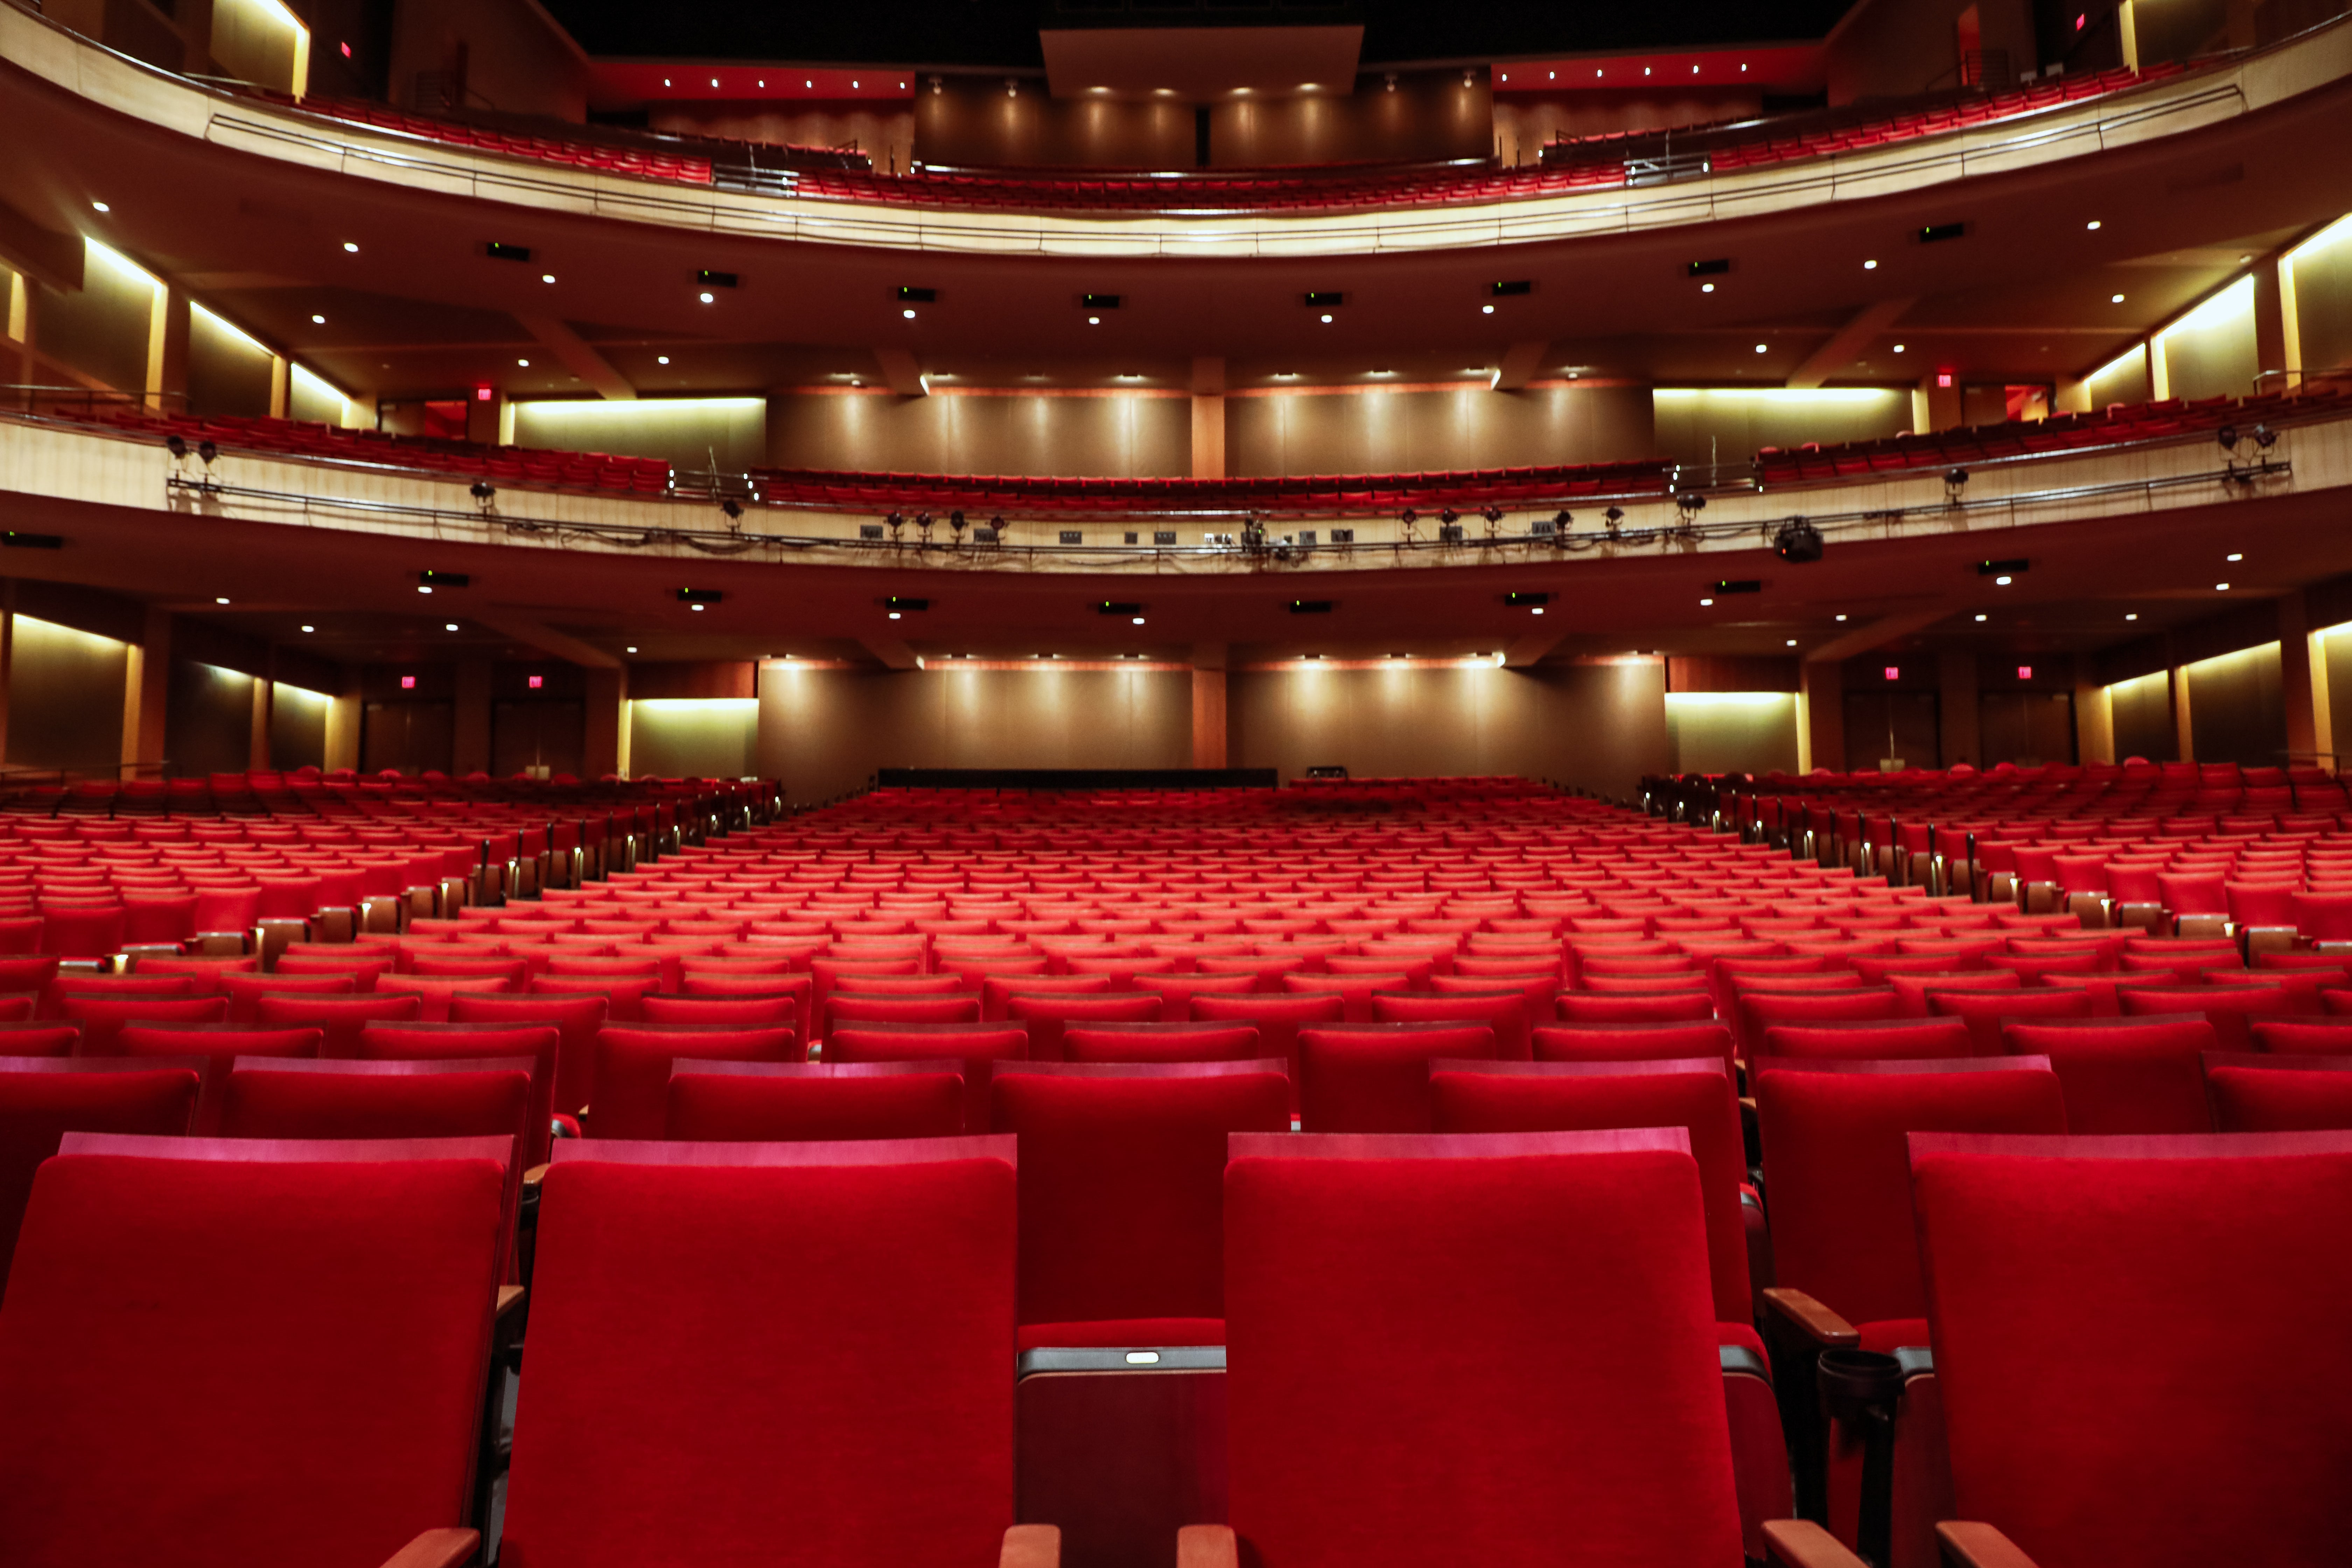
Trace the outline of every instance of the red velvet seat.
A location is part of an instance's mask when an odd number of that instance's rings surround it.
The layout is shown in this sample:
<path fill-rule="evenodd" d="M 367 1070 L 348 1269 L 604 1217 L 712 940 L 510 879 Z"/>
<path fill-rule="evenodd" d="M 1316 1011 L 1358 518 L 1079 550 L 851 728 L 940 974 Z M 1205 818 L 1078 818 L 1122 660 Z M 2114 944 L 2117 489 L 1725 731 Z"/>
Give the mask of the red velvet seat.
<path fill-rule="evenodd" d="M 120 1057 L 159 1058 L 173 1061 L 196 1060 L 202 1063 L 202 1082 L 190 1131 L 200 1138 L 219 1135 L 229 1073 L 238 1058 L 317 1058 L 322 1033 L 314 1027 L 273 1028 L 215 1022 L 182 1024 L 126 1024 L 115 1041 Z"/>
<path fill-rule="evenodd" d="M 191 1123 L 198 1093 L 201 1064 L 193 1060 L 172 1061 L 0 1055 L 0 1287 L 5 1286 L 8 1264 L 39 1165 L 58 1152 L 61 1138 L 73 1131 L 138 1133 L 157 1136 L 184 1136 Z M 18 1041 L 0 1035 L 0 1049 L 13 1048 Z"/>
<path fill-rule="evenodd" d="M 1261 1059 L 1259 1031 L 1252 1026 L 1148 1021 L 1066 1024 L 1062 1038 L 1063 1059 L 1073 1062 L 1119 1063 L 1232 1061 Z M 1290 1063 L 1285 1057 L 1282 1068 L 1287 1077 Z"/>
<path fill-rule="evenodd" d="M 2150 1135 L 2211 1131 L 2211 1123 L 2203 1087 L 2201 1055 L 2222 1047 L 2206 1017 L 2184 1012 L 2119 1019 L 2095 1018 L 2012 1024 L 2004 1027 L 2005 1047 L 2012 1053 L 2046 1058 L 2063 1087 L 2068 1131 L 2077 1135 Z"/>
<path fill-rule="evenodd" d="M 1575 1026 L 1599 1026 L 1647 1023 L 1688 1023 L 1710 1020 L 1716 1016 L 1716 1001 L 1710 992 L 1701 989 L 1648 993 L 1612 994 L 1583 992 L 1559 992 L 1555 998 L 1555 1010 L 1560 1022 Z"/>
<path fill-rule="evenodd" d="M 1262 994 L 1247 995 L 1197 994 L 1191 1006 L 1195 1022 L 1243 1024 L 1258 1030 L 1260 1055 L 1290 1060 L 1295 1114 L 1298 1108 L 1297 1093 L 1302 1072 L 1297 1034 L 1304 1027 L 1342 1022 L 1345 1009 L 1341 998 L 1328 994 Z"/>
<path fill-rule="evenodd" d="M 1677 1059 L 1698 1056 L 1720 1056 L 1728 1070 L 1734 1061 L 1731 1032 L 1722 1023 L 1709 1021 L 1679 1023 L 1639 1023 L 1551 1026 L 1533 1029 L 1529 1042 L 1536 1061 L 1595 1061 Z"/>
<path fill-rule="evenodd" d="M 583 1125 L 589 1136 L 600 1139 L 660 1140 L 667 1124 L 668 1082 L 677 1058 L 782 1062 L 803 1059 L 796 1034 L 789 1029 L 734 1029 L 689 1025 L 608 1025 L 599 1031 L 595 1047 L 594 1093 Z"/>
<path fill-rule="evenodd" d="M 1997 1056 L 2003 1050 L 2001 1030 L 2008 1022 L 2054 1019 L 2083 1019 L 2094 1016 L 2095 999 L 2088 990 L 2035 988 L 2031 990 L 1954 991 L 1937 990 L 1927 994 L 1927 1005 L 1936 1016 L 1958 1018 L 1967 1025 L 1972 1042 L 1972 1055 Z"/>
<path fill-rule="evenodd" d="M 2352 1055 L 2301 1055 L 2283 1057 L 2263 1053 L 2214 1053 L 2206 1054 L 2203 1064 L 2215 1131 L 2222 1133 L 2352 1131 Z"/>
<path fill-rule="evenodd" d="M 323 1031 L 320 1055 L 327 1058 L 351 1058 L 358 1057 L 361 1030 L 371 1022 L 415 1022 L 422 1015 L 422 998 L 413 994 L 377 995 L 370 993 L 349 995 L 282 994 L 272 993 L 256 997 L 253 1004 L 254 1022 L 260 1026 L 315 1026 Z"/>
<path fill-rule="evenodd" d="M 956 1136 L 964 1129 L 964 1094 L 961 1074 L 922 1060 L 857 1063 L 730 1061 L 681 1058 L 672 1061 L 666 1135 L 674 1140 L 735 1142 L 828 1142 Z"/>
<path fill-rule="evenodd" d="M 122 1055 L 118 1037 L 125 1027 L 133 1025 L 188 1025 L 224 1022 L 227 1007 L 226 998 L 216 996 L 101 996 L 68 994 L 59 999 L 60 1015 L 81 1026 L 81 1055 L 98 1057 Z"/>
<path fill-rule="evenodd" d="M 1309 1026 L 1299 1030 L 1302 1076 L 1299 1084 L 1300 1123 L 1307 1131 L 1358 1133 L 1426 1132 L 1433 1129 L 1428 1063 L 1440 1058 L 1495 1059 L 1495 1031 L 1486 1024 L 1342 1024 Z"/>
<path fill-rule="evenodd" d="M 985 1132 L 990 1116 L 989 1085 L 994 1062 L 1024 1060 L 1028 1040 L 1027 1031 L 1018 1025 L 982 1022 L 976 1024 L 874 1026 L 839 1030 L 822 1046 L 824 1062 L 927 1061 L 955 1064 L 962 1077 L 965 1097 L 965 1131 L 975 1134 Z"/>
<path fill-rule="evenodd" d="M 1063 1060 L 1062 1036 L 1070 1024 L 1142 1023 L 1159 1020 L 1163 1011 L 1162 1000 L 1154 993 L 1139 992 L 1070 994 L 1035 994 L 1015 991 L 1006 997 L 1006 1020 L 1024 1026 L 1029 1035 L 1028 1060 L 1046 1062 Z"/>
<path fill-rule="evenodd" d="M 1609 1561 L 1736 1564 L 1742 1549 L 1708 1283 L 1702 1200 L 1685 1137 L 1679 1130 L 1423 1139 L 1235 1138 L 1226 1178 L 1226 1300 L 1231 1352 L 1231 1531 L 1202 1531 L 1189 1563 L 1251 1562 L 1393 1568 L 1433 1563 L 1530 1563 L 1560 1561 L 1564 1542 L 1591 1542 Z M 1393 1360 L 1391 1350 L 1443 1333 L 1443 1358 Z M 1560 1354 L 1565 1345 L 1608 1345 L 1608 1354 Z"/>
<path fill-rule="evenodd" d="M 1529 1020 L 1525 994 L 1517 991 L 1439 994 L 1423 993 L 1375 993 L 1372 998 L 1374 1022 L 1486 1023 L 1495 1031 L 1496 1059 L 1525 1061 L 1531 1059 Z"/>
<path fill-rule="evenodd" d="M 780 1521 L 790 1521 L 790 1557 L 801 1568 L 992 1563 L 1014 1517 L 1013 1384 L 1005 1373 L 1014 1345 L 1016 1186 L 1012 1140 L 925 1140 L 902 1142 L 618 1145 L 591 1141 L 561 1146 L 544 1185 L 530 1348 L 533 1390 L 517 1422 L 501 1559 L 508 1568 L 639 1568 L 647 1563 L 723 1563 L 772 1555 Z M 791 1303 L 792 1331 L 777 1332 L 780 1303 Z M 688 1302 L 697 1331 L 677 1331 Z"/>
<path fill-rule="evenodd" d="M 2254 1016 L 2284 1016 L 2318 1009 L 2302 1005 L 2293 986 L 2222 984 L 2177 989 L 2119 987 L 2116 994 L 2120 1012 L 2125 1018 L 2200 1012 L 2214 1029 L 2219 1048 L 2239 1050 L 2250 1048 L 2249 1024 Z"/>
<path fill-rule="evenodd" d="M 1754 1083 L 1773 1243 L 1776 1288 L 1765 1291 L 1762 1323 L 1791 1437 L 1801 1516 L 1826 1517 L 1832 1531 L 1851 1545 L 1856 1527 L 1859 1446 L 1848 1434 L 1824 1432 L 1812 1373 L 1822 1349 L 1852 1348 L 1889 1352 L 1927 1342 L 1926 1299 L 1910 1200 L 1906 1137 L 1916 1131 L 2063 1132 L 2068 1120 L 2060 1080 L 2043 1058 L 2005 1057 L 1903 1062 L 1786 1062 Z M 1915 1374 L 1907 1380 L 1910 1408 L 1898 1459 L 1894 1559 L 1899 1568 L 1935 1568 L 1932 1524 L 1949 1511 L 1942 1494 L 1933 1380 Z"/>
<path fill-rule="evenodd" d="M 217 992 L 229 1000 L 226 1022 L 244 1023 L 256 1022 L 257 999 L 264 994 L 294 995 L 350 995 L 356 991 L 355 978 L 347 974 L 274 974 L 230 973 L 218 977 Z"/>
<path fill-rule="evenodd" d="M 425 1533 L 463 1525 L 483 1404 L 501 1199 L 512 1140 L 300 1142 L 136 1138 L 76 1132 L 35 1182 L 0 1319 L 0 1407 L 43 1416 L 0 1423 L 0 1514 L 7 1519 L 9 1561 L 23 1567 L 222 1560 L 223 1554 L 250 1562 L 379 1564 Z"/>
<path fill-rule="evenodd" d="M 571 1116 L 593 1100 L 594 1038 L 607 1018 L 612 1003 L 605 995 L 548 994 L 533 988 L 525 994 L 487 994 L 460 990 L 448 997 L 448 1023 L 457 1026 L 557 1029 L 559 1039 L 552 1064 L 553 1077 L 546 1095 L 546 1109 Z M 543 1163 L 543 1152 L 529 1163 Z"/>
<path fill-rule="evenodd" d="M 1946 1017 L 1898 1017 L 1884 1019 L 1772 1026 L 1763 1031 L 1761 1040 L 1753 1042 L 1748 1065 L 1752 1076 L 1791 1059 L 1885 1060 L 1951 1058 L 1979 1054 L 1975 1040 L 1964 1020 Z"/>
<path fill-rule="evenodd" d="M 520 1157 L 526 1171 L 546 1162 L 551 1149 L 557 1105 L 554 1097 L 562 1036 L 554 1025 L 488 1022 L 437 1024 L 382 1021 L 365 1024 L 359 1029 L 353 1056 L 356 1059 L 419 1061 L 520 1057 L 532 1062 Z"/>
<path fill-rule="evenodd" d="M 2344 1300 L 2352 1297 L 2352 1256 L 2310 1241 L 2352 1229 L 2352 1133 L 2325 1132 L 2171 1139 L 1916 1137 L 1911 1154 L 1955 1496 L 1954 1531 L 1979 1561 L 2053 1568 L 2203 1568 L 2219 1563 L 2324 1563 L 2341 1558 L 2345 1532 L 2339 1479 L 2352 1465 L 2352 1426 L 2342 1415 L 2352 1389 L 2352 1346 L 2339 1331 Z M 2296 1347 L 2293 1355 L 2249 1353 L 2252 1347 Z"/>
<path fill-rule="evenodd" d="M 646 994 L 639 1002 L 642 1021 L 651 1024 L 695 1023 L 740 1027 L 798 1027 L 798 999 L 788 992 L 766 995 L 716 996 L 657 994 Z"/>

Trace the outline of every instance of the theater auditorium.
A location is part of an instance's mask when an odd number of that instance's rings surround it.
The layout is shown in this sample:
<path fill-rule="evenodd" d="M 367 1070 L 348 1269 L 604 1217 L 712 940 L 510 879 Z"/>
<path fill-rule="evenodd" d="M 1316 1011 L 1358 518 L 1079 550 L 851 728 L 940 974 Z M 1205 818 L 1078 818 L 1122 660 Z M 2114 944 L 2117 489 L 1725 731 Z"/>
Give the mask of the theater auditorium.
<path fill-rule="evenodd" d="M 1748 0 L 1610 7 L 1360 0 L 901 0 L 890 6 L 538 0 L 0 0 L 0 1565 L 151 1568 L 2335 1568 L 2352 1557 L 2352 817 L 2334 715 L 2352 732 L 2352 14 L 2345 0 Z"/>

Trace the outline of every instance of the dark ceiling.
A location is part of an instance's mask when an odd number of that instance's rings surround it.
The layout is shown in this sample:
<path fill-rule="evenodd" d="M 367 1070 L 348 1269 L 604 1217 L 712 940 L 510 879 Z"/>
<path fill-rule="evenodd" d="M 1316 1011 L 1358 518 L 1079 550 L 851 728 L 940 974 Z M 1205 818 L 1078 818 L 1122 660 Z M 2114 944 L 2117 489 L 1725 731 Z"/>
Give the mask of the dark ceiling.
<path fill-rule="evenodd" d="M 1376 0 L 1343 6 L 1196 5 L 1179 0 L 1043 5 L 1034 0 L 899 0 L 887 7 L 792 3 L 753 8 L 724 0 L 678 0 L 656 7 L 632 0 L 546 0 L 547 8 L 591 54 L 597 57 L 878 63 L 1019 69 L 1042 67 L 1039 26 L 1361 22 L 1365 28 L 1361 57 L 1368 66 L 1819 39 L 1850 9 L 1853 0 L 1677 0 L 1666 5 L 1597 5 L 1586 0 L 1483 0 L 1441 6 L 1420 0 Z"/>

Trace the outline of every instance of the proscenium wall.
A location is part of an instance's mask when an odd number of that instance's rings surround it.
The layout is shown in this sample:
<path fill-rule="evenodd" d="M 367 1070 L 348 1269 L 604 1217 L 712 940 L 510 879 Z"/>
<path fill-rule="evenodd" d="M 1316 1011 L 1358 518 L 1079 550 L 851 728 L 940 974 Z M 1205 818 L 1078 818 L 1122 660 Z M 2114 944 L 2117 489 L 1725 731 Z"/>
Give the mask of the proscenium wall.
<path fill-rule="evenodd" d="M 1358 776 L 1512 774 L 1552 780 L 1620 799 L 1635 797 L 1642 774 L 1665 771 L 1669 760 L 1661 660 L 1634 658 L 1512 669 L 1488 664 L 1354 668 L 1305 663 L 1228 674 L 1229 764 L 1275 768 L 1286 780 L 1318 765 L 1342 764 Z"/>
<path fill-rule="evenodd" d="M 1667 771 L 1680 773 L 1798 773 L 1797 695 L 1786 691 L 1670 693 L 1664 697 L 1669 758 Z"/>
<path fill-rule="evenodd" d="M 552 399 L 512 402 L 514 446 L 569 452 L 590 452 L 666 460 L 678 468 L 702 470 L 716 463 L 721 471 L 740 473 L 767 461 L 766 405 L 759 397 L 706 397 L 698 398 L 642 398 L 631 400 Z"/>
<path fill-rule="evenodd" d="M 1191 765 L 1191 674 L 1189 669 L 965 667 L 905 671 L 822 668 L 782 661 L 759 668 L 757 773 L 783 779 L 788 798 L 797 805 L 823 801 L 865 787 L 877 769 L 887 766 L 977 768 L 1033 767 L 1167 768 Z M 648 771 L 634 749 L 633 769 Z"/>

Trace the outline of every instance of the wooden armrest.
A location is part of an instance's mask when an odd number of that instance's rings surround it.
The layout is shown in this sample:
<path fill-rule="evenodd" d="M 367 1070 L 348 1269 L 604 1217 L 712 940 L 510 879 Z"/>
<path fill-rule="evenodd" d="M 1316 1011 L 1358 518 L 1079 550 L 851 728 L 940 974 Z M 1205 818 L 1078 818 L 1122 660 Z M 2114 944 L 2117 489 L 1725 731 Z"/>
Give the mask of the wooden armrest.
<path fill-rule="evenodd" d="M 1835 1312 L 1803 1291 L 1790 1288 L 1769 1288 L 1759 1293 L 1768 1307 L 1780 1319 L 1797 1329 L 1823 1348 L 1855 1348 L 1859 1344 L 1859 1331 Z"/>
<path fill-rule="evenodd" d="M 2035 1568 L 2034 1561 L 1996 1527 L 1989 1523 L 1948 1521 L 1936 1526 L 1944 1563 L 1950 1568 Z"/>
<path fill-rule="evenodd" d="M 1061 1532 L 1058 1527 L 1050 1525 L 1026 1524 L 1009 1527 L 1005 1533 L 1000 1557 L 999 1568 L 1057 1568 L 1060 1561 Z"/>
<path fill-rule="evenodd" d="M 1194 1525 L 1183 1527 L 1179 1531 L 1177 1550 L 1177 1568 L 1238 1568 L 1237 1539 L 1230 1525 Z"/>
<path fill-rule="evenodd" d="M 459 1528 L 444 1528 L 424 1531 L 383 1563 L 383 1568 L 459 1568 L 474 1560 L 481 1541 L 477 1530 Z"/>
<path fill-rule="evenodd" d="M 1808 1521 L 1786 1520 L 1767 1521 L 1762 1527 L 1767 1549 L 1767 1562 L 1774 1568 L 1866 1568 L 1865 1562 L 1817 1523 Z"/>
<path fill-rule="evenodd" d="M 520 1307 L 526 1296 L 526 1289 L 520 1286 L 500 1286 L 498 1289 L 494 1317 L 502 1321 Z"/>
<path fill-rule="evenodd" d="M 528 1168 L 522 1175 L 521 1182 L 525 1187 L 537 1187 L 543 1182 L 551 1167 L 546 1163 Z"/>

